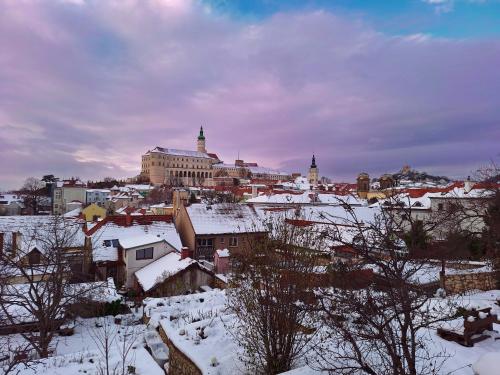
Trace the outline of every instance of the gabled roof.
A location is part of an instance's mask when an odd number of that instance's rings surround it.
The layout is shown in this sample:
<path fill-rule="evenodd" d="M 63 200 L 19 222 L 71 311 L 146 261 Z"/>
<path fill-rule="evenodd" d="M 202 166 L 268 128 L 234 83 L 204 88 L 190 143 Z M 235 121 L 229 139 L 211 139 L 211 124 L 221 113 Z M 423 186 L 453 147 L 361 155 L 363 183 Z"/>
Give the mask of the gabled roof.
<path fill-rule="evenodd" d="M 246 233 L 251 232 L 262 232 L 264 231 L 259 218 L 254 210 L 250 206 L 233 203 L 223 203 L 219 204 L 208 205 L 204 204 L 193 204 L 185 208 L 191 221 L 194 230 L 197 235 L 216 234 Z"/>
<path fill-rule="evenodd" d="M 212 158 L 209 154 L 201 152 L 188 150 L 165 148 L 157 146 L 153 150 L 148 152 L 148 153 L 153 152 L 158 152 L 163 153 L 167 155 L 190 157 L 203 158 L 208 159 L 212 159 Z"/>
<path fill-rule="evenodd" d="M 116 216 L 110 215 L 93 226 L 87 231 L 87 235 L 91 236 L 93 248 L 93 260 L 97 262 L 114 261 L 118 261 L 118 249 L 114 246 L 105 246 L 104 241 L 109 240 L 127 240 L 135 238 L 143 238 L 147 235 L 155 236 L 158 240 L 164 240 L 173 248 L 178 251 L 183 247 L 178 233 L 172 221 L 172 217 L 167 215 L 121 216 Z"/>
<path fill-rule="evenodd" d="M 145 234 L 143 235 L 124 238 L 120 238 L 118 239 L 121 246 L 125 249 L 129 249 L 142 246 L 159 243 L 160 242 L 166 242 L 165 239 L 161 238 L 160 235 Z"/>
<path fill-rule="evenodd" d="M 171 252 L 166 255 L 152 262 L 141 269 L 135 272 L 135 275 L 139 284 L 141 285 L 142 289 L 146 292 L 150 290 L 155 286 L 163 282 L 167 279 L 184 270 L 190 266 L 197 263 L 196 261 L 190 258 L 181 259 L 180 253 L 175 252 Z"/>
<path fill-rule="evenodd" d="M 12 233 L 21 233 L 20 237 L 16 241 L 20 241 L 18 248 L 21 257 L 35 248 L 39 249 L 42 253 L 49 250 L 47 247 L 54 235 L 53 234 L 55 230 L 60 231 L 59 236 L 65 239 L 63 244 L 69 247 L 83 247 L 85 243 L 85 238 L 83 230 L 83 223 L 76 219 L 49 215 L 47 216 L 4 216 L 0 217 L 0 233 L 4 233 L 4 245 L 12 241 Z M 49 237 L 49 241 L 45 240 Z"/>

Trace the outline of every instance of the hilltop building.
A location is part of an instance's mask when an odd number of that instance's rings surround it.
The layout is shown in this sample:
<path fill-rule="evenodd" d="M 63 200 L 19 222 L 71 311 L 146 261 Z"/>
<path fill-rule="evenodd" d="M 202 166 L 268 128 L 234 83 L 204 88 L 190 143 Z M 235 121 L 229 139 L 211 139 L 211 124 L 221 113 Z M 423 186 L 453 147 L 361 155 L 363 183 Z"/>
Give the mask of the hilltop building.
<path fill-rule="evenodd" d="M 216 154 L 206 152 L 206 142 L 202 126 L 197 141 L 197 150 L 195 151 L 156 147 L 142 156 L 142 162 L 141 175 L 148 178 L 150 182 L 156 185 L 167 184 L 174 185 L 197 186 L 213 186 L 213 164 L 220 162 Z"/>
<path fill-rule="evenodd" d="M 234 164 L 226 164 L 221 161 L 216 154 L 207 152 L 206 145 L 206 140 L 203 127 L 201 127 L 197 139 L 197 146 L 196 151 L 156 147 L 142 155 L 141 177 L 148 179 L 154 185 L 166 184 L 176 186 L 215 186 L 220 179 L 228 178 L 249 179 L 256 179 L 274 181 L 290 181 L 290 174 L 260 166 L 256 163 L 247 163 L 242 160 L 236 160 Z"/>

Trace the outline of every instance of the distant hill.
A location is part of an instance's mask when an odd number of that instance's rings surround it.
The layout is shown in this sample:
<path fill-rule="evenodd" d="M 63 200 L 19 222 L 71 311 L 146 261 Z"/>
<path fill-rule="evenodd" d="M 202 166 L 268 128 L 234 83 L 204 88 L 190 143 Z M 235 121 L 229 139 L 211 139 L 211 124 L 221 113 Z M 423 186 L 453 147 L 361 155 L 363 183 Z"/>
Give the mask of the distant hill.
<path fill-rule="evenodd" d="M 431 175 L 424 171 L 419 171 L 412 169 L 408 166 L 404 166 L 400 171 L 391 175 L 394 180 L 399 182 L 403 181 L 422 182 L 431 182 L 435 184 L 446 184 L 451 182 L 452 180 L 446 176 L 437 176 Z M 379 181 L 380 179 L 379 177 L 378 179 L 374 179 L 374 181 Z"/>

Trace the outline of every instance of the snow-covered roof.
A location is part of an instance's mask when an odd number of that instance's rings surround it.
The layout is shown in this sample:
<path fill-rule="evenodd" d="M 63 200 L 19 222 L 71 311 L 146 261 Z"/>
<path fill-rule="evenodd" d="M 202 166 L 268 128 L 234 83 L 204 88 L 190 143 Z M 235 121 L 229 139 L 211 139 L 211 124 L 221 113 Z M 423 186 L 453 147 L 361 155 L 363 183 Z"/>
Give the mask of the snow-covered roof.
<path fill-rule="evenodd" d="M 147 234 L 157 236 L 161 239 L 163 239 L 175 249 L 180 252 L 182 245 L 181 240 L 173 223 L 159 221 L 155 221 L 151 224 L 140 224 L 134 223 L 130 226 L 123 226 L 110 222 L 106 223 L 92 235 L 93 253 L 93 260 L 98 262 L 101 261 L 118 261 L 118 252 L 116 247 L 112 246 L 105 247 L 104 240 L 114 240 L 126 239 L 136 237 L 141 237 Z"/>
<path fill-rule="evenodd" d="M 13 203 L 23 204 L 22 203 L 22 197 L 16 194 L 0 193 L 0 205 L 9 205 Z"/>
<path fill-rule="evenodd" d="M 311 186 L 307 178 L 302 176 L 298 176 L 294 181 L 290 181 L 286 182 L 283 183 L 283 187 L 286 188 L 294 189 L 299 190 L 310 190 Z"/>
<path fill-rule="evenodd" d="M 468 191 L 462 187 L 454 187 L 454 188 L 446 192 L 434 194 L 431 195 L 431 198 L 470 198 L 468 199 L 475 198 L 486 198 L 492 195 L 493 191 L 485 189 L 474 188 Z"/>
<path fill-rule="evenodd" d="M 13 232 L 20 233 L 20 242 L 18 245 L 20 255 L 26 254 L 35 248 L 42 252 L 49 250 L 47 247 L 50 241 L 42 240 L 45 238 L 53 238 L 55 230 L 59 231 L 59 237 L 64 233 L 64 240 L 66 247 L 84 247 L 85 237 L 83 230 L 83 223 L 73 218 L 67 218 L 48 215 L 46 216 L 0 216 L 0 233 L 4 233 L 4 245 L 11 241 Z"/>
<path fill-rule="evenodd" d="M 266 204 L 272 205 L 277 204 L 281 205 L 290 204 L 306 204 L 341 205 L 345 204 L 361 206 L 365 204 L 367 201 L 352 195 L 339 195 L 309 191 L 305 191 L 299 194 L 292 192 L 281 192 L 277 191 L 272 194 L 262 194 L 254 198 L 247 200 L 247 203 Z"/>
<path fill-rule="evenodd" d="M 213 205 L 201 204 L 193 204 L 185 208 L 186 209 L 196 234 L 223 234 L 253 232 L 258 232 L 263 231 L 259 218 L 254 210 L 250 206 L 234 203 L 211 204 Z"/>
<path fill-rule="evenodd" d="M 125 188 L 138 191 L 147 191 L 155 189 L 153 188 L 155 187 L 147 184 L 128 184 L 124 186 L 126 187 Z"/>
<path fill-rule="evenodd" d="M 104 194 L 109 193 L 112 191 L 109 189 L 86 189 L 86 192 L 89 193 L 102 193 Z"/>
<path fill-rule="evenodd" d="M 153 244 L 166 241 L 158 235 L 146 234 L 143 235 L 124 238 L 120 238 L 119 241 L 120 245 L 125 249 L 129 249 L 142 246 Z"/>
<path fill-rule="evenodd" d="M 167 148 L 160 147 L 156 147 L 150 152 L 158 152 L 163 153 L 169 155 L 177 156 L 192 157 L 208 159 L 214 159 L 206 153 L 201 152 L 197 151 L 186 150 Z"/>
<path fill-rule="evenodd" d="M 65 213 L 63 216 L 67 218 L 75 218 L 79 216 L 82 210 L 81 204 L 80 206 L 70 211 Z"/>
<path fill-rule="evenodd" d="M 196 261 L 190 258 L 181 259 L 181 255 L 176 252 L 171 252 L 166 255 L 158 259 L 139 270 L 135 272 L 137 280 L 145 292 L 149 291 L 151 289 L 156 285 L 164 281 L 170 277 L 185 269 L 191 265 L 196 263 Z"/>
<path fill-rule="evenodd" d="M 289 173 L 282 171 L 276 170 L 271 168 L 256 166 L 247 166 L 249 167 L 244 167 L 246 168 L 253 174 L 263 174 L 272 175 L 289 176 Z"/>

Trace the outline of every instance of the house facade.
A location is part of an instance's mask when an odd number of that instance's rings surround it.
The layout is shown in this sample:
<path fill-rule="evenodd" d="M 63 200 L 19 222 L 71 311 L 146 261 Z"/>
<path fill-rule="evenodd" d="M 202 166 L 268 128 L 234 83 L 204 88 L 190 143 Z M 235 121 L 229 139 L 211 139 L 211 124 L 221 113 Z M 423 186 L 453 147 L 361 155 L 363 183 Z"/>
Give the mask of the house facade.
<path fill-rule="evenodd" d="M 233 203 L 226 203 L 210 205 L 199 203 L 200 204 L 183 205 L 179 205 L 175 220 L 176 227 L 181 237 L 183 244 L 188 247 L 194 259 L 199 260 L 214 261 L 215 250 L 228 248 L 231 252 L 245 249 L 253 238 L 266 234 L 266 230 L 262 226 L 259 216 L 251 206 Z"/>

